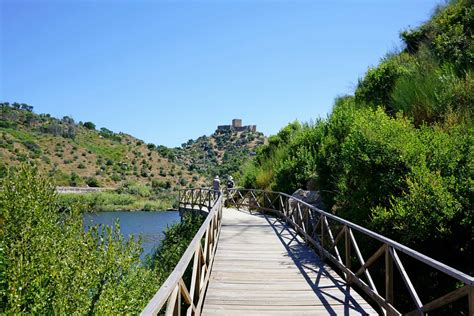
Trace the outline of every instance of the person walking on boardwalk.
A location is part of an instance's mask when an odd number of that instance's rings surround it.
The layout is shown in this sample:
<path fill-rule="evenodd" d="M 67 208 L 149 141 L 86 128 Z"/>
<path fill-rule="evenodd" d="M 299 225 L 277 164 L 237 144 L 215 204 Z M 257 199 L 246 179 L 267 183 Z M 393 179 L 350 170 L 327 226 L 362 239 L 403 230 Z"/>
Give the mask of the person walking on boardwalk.
<path fill-rule="evenodd" d="M 214 193 L 214 197 L 216 197 L 217 193 L 220 189 L 220 182 L 219 177 L 220 176 L 216 175 L 213 181 L 213 187 Z"/>
<path fill-rule="evenodd" d="M 228 176 L 227 182 L 226 187 L 227 185 L 227 190 L 226 195 L 227 193 L 227 199 L 225 201 L 225 207 L 228 207 L 229 205 L 229 198 L 232 194 L 233 193 L 232 190 L 234 186 L 233 176 Z"/>
<path fill-rule="evenodd" d="M 227 189 L 231 189 L 235 186 L 234 185 L 233 177 L 231 176 L 228 177 L 227 185 Z"/>

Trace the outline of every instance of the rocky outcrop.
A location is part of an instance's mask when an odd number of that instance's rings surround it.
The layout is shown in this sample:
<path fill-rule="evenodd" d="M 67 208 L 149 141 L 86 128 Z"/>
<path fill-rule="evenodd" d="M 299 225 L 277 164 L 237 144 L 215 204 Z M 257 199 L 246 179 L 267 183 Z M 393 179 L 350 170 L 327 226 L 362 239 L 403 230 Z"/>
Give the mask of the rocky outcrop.
<path fill-rule="evenodd" d="M 321 209 L 325 209 L 322 201 L 321 196 L 319 191 L 308 191 L 300 189 L 296 190 L 291 196 L 297 199 L 301 200 L 309 204 Z M 292 205 L 297 201 L 290 199 L 290 200 L 290 205 L 294 206 Z"/>

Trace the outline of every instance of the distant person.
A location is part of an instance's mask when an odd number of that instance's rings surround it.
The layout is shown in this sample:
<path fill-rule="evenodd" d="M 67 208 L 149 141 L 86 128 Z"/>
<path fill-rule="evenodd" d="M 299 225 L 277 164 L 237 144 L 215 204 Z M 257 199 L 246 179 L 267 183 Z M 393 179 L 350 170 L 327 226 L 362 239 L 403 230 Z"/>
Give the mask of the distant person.
<path fill-rule="evenodd" d="M 220 182 L 219 177 L 220 176 L 216 175 L 213 181 L 213 190 L 218 191 L 220 190 Z M 214 192 L 215 197 L 216 196 L 216 192 Z"/>
<path fill-rule="evenodd" d="M 227 189 L 231 189 L 235 186 L 234 185 L 233 177 L 231 176 L 228 177 L 227 185 Z"/>

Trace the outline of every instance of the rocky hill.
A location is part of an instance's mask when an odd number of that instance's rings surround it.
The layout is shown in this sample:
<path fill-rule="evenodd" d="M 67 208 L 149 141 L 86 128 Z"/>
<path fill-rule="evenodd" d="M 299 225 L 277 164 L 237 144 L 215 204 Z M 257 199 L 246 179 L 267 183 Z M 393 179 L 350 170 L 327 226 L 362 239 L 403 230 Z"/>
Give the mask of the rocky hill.
<path fill-rule="evenodd" d="M 166 188 L 188 186 L 202 186 L 206 181 L 200 174 L 168 158 L 169 148 L 148 144 L 130 135 L 122 133 L 116 133 L 105 128 L 97 129 L 92 122 L 75 122 L 73 118 L 67 117 L 60 119 L 52 117 L 48 114 L 37 114 L 33 112 L 33 107 L 26 104 L 12 103 L 0 103 L 0 173 L 5 173 L 6 168 L 24 162 L 33 162 L 44 172 L 52 178 L 56 185 L 117 187 L 121 183 L 127 181 L 152 184 Z"/>
<path fill-rule="evenodd" d="M 182 144 L 182 148 L 176 148 L 171 151 L 169 155 L 170 159 L 180 165 L 185 166 L 187 171 L 195 172 L 209 179 L 214 176 L 226 177 L 238 173 L 243 164 L 251 158 L 255 154 L 257 147 L 264 144 L 266 139 L 262 133 L 256 131 L 246 130 L 242 131 L 226 130 L 216 130 L 211 136 L 202 136 L 194 140 L 190 140 L 186 143 Z"/>

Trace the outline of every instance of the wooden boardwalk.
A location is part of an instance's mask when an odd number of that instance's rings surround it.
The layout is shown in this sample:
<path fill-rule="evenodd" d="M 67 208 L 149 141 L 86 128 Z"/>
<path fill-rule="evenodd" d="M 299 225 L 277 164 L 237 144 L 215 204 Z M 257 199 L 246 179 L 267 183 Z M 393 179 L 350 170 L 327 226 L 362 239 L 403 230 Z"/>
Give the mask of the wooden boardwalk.
<path fill-rule="evenodd" d="M 345 284 L 344 280 L 339 276 L 316 255 L 293 230 L 276 218 L 259 214 L 252 214 L 234 209 L 224 209 L 222 227 L 208 287 L 205 297 L 202 313 L 204 316 L 219 315 L 353 315 L 368 314 L 375 315 L 378 313 L 357 293 Z"/>

